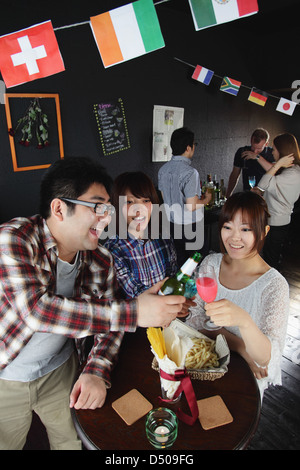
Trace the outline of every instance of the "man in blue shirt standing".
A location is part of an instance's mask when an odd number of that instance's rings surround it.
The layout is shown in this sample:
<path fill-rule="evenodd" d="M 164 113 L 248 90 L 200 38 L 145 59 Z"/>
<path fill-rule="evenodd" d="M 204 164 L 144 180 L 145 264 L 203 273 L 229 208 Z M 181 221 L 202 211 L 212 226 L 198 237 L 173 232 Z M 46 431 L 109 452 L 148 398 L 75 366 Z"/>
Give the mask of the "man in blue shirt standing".
<path fill-rule="evenodd" d="M 173 155 L 170 161 L 163 165 L 160 169 L 158 175 L 158 187 L 162 194 L 167 218 L 170 224 L 172 234 L 177 252 L 178 264 L 181 265 L 189 255 L 189 251 L 193 251 L 201 249 L 203 245 L 204 231 L 204 205 L 210 201 L 212 195 L 208 194 L 201 198 L 200 176 L 197 170 L 191 166 L 195 148 L 194 133 L 190 130 L 184 127 L 175 130 L 172 135 L 170 143 Z"/>

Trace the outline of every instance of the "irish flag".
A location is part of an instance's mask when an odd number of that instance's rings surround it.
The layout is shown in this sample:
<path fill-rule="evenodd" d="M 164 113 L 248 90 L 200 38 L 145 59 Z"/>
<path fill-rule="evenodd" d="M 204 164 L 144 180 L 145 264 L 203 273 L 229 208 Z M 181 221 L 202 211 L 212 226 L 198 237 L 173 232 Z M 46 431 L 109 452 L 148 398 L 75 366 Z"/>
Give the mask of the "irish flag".
<path fill-rule="evenodd" d="M 254 14 L 258 12 L 258 7 L 257 0 L 189 0 L 191 10 L 196 31 L 209 27 L 228 22 L 247 16 Z"/>
<path fill-rule="evenodd" d="M 155 8 L 152 0 L 139 0 L 134 2 L 90 18 L 91 26 L 104 66 L 109 67 L 140 56 L 165 46 Z"/>

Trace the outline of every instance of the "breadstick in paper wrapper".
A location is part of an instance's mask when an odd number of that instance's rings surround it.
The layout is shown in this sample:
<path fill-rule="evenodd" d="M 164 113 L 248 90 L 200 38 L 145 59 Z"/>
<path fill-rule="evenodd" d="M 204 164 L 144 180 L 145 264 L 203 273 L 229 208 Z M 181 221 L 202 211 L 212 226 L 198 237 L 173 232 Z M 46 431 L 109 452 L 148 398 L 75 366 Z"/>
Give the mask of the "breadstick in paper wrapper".
<path fill-rule="evenodd" d="M 156 353 L 159 358 L 161 359 L 165 356 L 166 352 L 165 341 L 162 332 L 160 328 L 149 327 L 147 330 L 147 336 L 150 343 L 153 349 Z"/>
<path fill-rule="evenodd" d="M 166 353 L 163 357 L 159 357 L 157 350 L 161 350 L 158 348 L 154 349 L 153 345 L 150 340 L 152 351 L 156 358 L 160 369 L 161 369 L 168 374 L 174 375 L 175 371 L 184 369 L 186 355 L 193 345 L 193 341 L 188 337 L 181 337 L 173 330 L 171 322 L 171 325 L 163 330 L 163 335 Z M 168 399 L 172 399 L 176 391 L 180 384 L 180 380 L 175 382 L 161 378 L 161 384 L 167 395 Z"/>
<path fill-rule="evenodd" d="M 185 368 L 185 361 L 186 355 L 193 345 L 193 341 L 187 337 L 181 337 L 173 330 L 172 323 L 168 328 L 164 329 L 163 333 L 165 340 L 167 355 L 167 357 L 171 360 L 167 361 L 161 361 L 160 368 L 167 373 L 173 376 L 176 370 L 181 370 Z M 161 384 L 166 392 L 168 398 L 172 399 L 176 391 L 180 384 L 180 381 L 174 382 L 161 378 Z"/>

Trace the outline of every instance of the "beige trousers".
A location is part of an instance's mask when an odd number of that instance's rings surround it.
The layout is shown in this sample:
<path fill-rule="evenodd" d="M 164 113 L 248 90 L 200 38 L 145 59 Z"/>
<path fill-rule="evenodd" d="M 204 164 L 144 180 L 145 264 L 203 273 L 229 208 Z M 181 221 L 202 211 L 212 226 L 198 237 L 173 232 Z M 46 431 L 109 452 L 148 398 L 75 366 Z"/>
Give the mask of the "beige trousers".
<path fill-rule="evenodd" d="M 0 450 L 22 450 L 25 444 L 27 435 L 32 421 L 32 409 L 36 412 L 45 426 L 47 431 L 51 450 L 82 450 L 81 443 L 77 436 L 72 420 L 69 405 L 69 399 L 70 393 L 77 370 L 77 357 L 75 353 L 64 364 L 54 371 L 31 382 L 19 382 L 0 379 Z"/>

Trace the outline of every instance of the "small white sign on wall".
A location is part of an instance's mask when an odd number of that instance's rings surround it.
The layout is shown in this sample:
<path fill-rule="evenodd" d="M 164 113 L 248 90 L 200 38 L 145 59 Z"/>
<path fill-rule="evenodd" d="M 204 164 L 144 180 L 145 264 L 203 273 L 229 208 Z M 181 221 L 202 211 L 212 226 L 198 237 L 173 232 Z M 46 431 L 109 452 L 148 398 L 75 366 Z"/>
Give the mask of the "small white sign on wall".
<path fill-rule="evenodd" d="M 183 127 L 184 115 L 184 108 L 172 107 L 170 106 L 154 105 L 153 116 L 153 137 L 152 160 L 154 162 L 165 162 L 170 160 L 172 155 L 170 144 L 171 135 L 175 129 Z"/>

